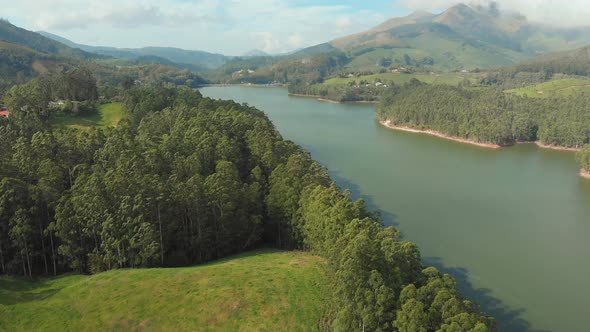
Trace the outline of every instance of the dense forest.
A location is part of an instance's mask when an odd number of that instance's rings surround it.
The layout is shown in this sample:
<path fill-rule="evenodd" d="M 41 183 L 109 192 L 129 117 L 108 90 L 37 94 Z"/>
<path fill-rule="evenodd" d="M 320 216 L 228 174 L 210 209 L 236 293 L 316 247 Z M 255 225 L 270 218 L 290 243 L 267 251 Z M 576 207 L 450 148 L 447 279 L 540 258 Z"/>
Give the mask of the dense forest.
<path fill-rule="evenodd" d="M 229 62 L 222 67 L 207 74 L 209 80 L 221 83 L 245 83 L 260 84 L 297 82 L 318 83 L 340 71 L 350 60 L 343 52 L 333 52 L 314 54 L 303 57 L 290 56 L 276 57 L 264 56 L 266 57 L 236 58 Z"/>
<path fill-rule="evenodd" d="M 578 162 L 583 172 L 590 174 L 590 145 L 586 145 L 583 149 L 578 152 L 577 157 Z"/>
<path fill-rule="evenodd" d="M 309 84 L 299 80 L 289 84 L 288 89 L 290 94 L 310 96 L 318 97 L 340 102 L 374 102 L 378 101 L 385 91 L 385 88 L 395 84 L 392 82 L 377 86 L 373 83 L 362 80 L 348 84 L 331 85 L 319 84 Z"/>
<path fill-rule="evenodd" d="M 462 331 L 487 331 L 495 329 L 493 319 L 480 315 L 477 305 L 461 297 L 452 278 L 422 264 L 416 244 L 401 240 L 396 229 L 383 227 L 378 215 L 367 210 L 363 202 L 351 200 L 350 194 L 336 187 L 324 168 L 299 146 L 283 139 L 263 113 L 247 105 L 209 99 L 188 88 L 155 85 L 129 88 L 125 100 L 126 118 L 116 128 L 83 130 L 48 126 L 48 117 L 39 106 L 24 107 L 18 94 L 8 101 L 15 115 L 0 119 L 1 152 L 0 157 L 0 266 L 2 274 L 53 275 L 70 271 L 94 273 L 116 268 L 168 266 L 182 266 L 206 262 L 260 246 L 309 250 L 325 258 L 333 290 L 333 299 L 320 328 L 337 330 Z M 30 89 L 30 94 L 53 94 L 52 85 L 32 84 L 12 90 Z"/>
<path fill-rule="evenodd" d="M 527 142 L 538 141 L 543 144 L 564 147 L 580 148 L 584 145 L 590 143 L 590 114 L 587 110 L 587 106 L 590 101 L 590 96 L 581 94 L 566 98 L 527 98 L 507 94 L 500 90 L 479 88 L 466 88 L 437 85 L 425 85 L 418 82 L 413 82 L 404 86 L 397 86 L 390 89 L 382 99 L 378 109 L 378 116 L 382 119 L 391 120 L 395 125 L 406 126 L 419 129 L 431 129 L 447 135 L 471 140 L 476 142 L 509 145 L 519 142 Z"/>

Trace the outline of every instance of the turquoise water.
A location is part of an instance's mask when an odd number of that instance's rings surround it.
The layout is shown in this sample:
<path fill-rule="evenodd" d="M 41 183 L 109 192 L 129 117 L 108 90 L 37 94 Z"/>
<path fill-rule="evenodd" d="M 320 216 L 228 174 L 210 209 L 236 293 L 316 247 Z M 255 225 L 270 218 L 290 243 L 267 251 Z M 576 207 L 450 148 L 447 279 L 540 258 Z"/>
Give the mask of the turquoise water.
<path fill-rule="evenodd" d="M 301 145 L 310 151 L 315 159 L 324 164 L 341 187 L 351 189 L 356 197 L 364 198 L 372 208 L 382 211 L 386 223 L 397 226 L 407 239 L 419 244 L 425 261 L 456 277 L 463 292 L 481 304 L 483 310 L 497 317 L 501 331 L 588 331 L 590 319 L 590 217 L 590 181 L 581 179 L 572 152 L 542 150 L 533 145 L 523 145 L 497 150 L 486 149 L 424 135 L 393 131 L 379 125 L 375 119 L 373 106 L 330 104 L 307 98 L 289 97 L 286 90 L 277 88 L 213 87 L 201 89 L 203 94 L 213 98 L 232 99 L 255 106 L 267 114 L 284 137 Z"/>

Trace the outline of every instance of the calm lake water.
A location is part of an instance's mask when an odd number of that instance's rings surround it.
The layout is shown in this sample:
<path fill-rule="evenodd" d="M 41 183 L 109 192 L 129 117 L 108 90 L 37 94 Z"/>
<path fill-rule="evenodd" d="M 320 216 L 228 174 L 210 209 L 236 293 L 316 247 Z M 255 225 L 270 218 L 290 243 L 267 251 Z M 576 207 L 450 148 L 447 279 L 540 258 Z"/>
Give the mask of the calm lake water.
<path fill-rule="evenodd" d="M 288 96 L 286 90 L 278 88 L 213 87 L 200 90 L 205 95 L 213 98 L 230 99 L 256 106 L 267 114 L 284 137 L 301 145 L 310 151 L 315 159 L 327 166 L 332 176 L 341 187 L 350 189 L 357 198 L 364 198 L 372 208 L 382 211 L 386 223 L 397 226 L 407 239 L 419 244 L 425 262 L 453 275 L 464 293 L 481 304 L 484 311 L 497 317 L 500 331 L 589 331 L 590 320 L 590 182 L 579 177 L 573 153 L 543 150 L 531 145 L 523 145 L 497 150 L 490 150 L 423 135 L 399 132 L 384 128 L 375 121 L 374 106 L 330 104 L 311 99 Z"/>

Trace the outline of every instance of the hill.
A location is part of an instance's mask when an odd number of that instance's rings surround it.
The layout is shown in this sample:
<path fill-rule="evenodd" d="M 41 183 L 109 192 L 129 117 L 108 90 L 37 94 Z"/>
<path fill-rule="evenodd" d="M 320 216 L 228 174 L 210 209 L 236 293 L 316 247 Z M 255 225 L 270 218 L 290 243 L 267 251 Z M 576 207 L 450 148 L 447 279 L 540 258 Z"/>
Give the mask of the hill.
<path fill-rule="evenodd" d="M 556 52 L 545 54 L 519 64 L 510 69 L 514 71 L 519 72 L 547 72 L 551 74 L 558 73 L 573 75 L 590 76 L 590 46 L 586 46 L 581 48 L 566 51 Z"/>
<path fill-rule="evenodd" d="M 0 40 L 26 47 L 35 51 L 42 53 L 64 57 L 68 57 L 84 59 L 101 58 L 101 56 L 75 48 L 66 45 L 60 42 L 46 37 L 42 35 L 16 26 L 5 20 L 0 20 Z"/>
<path fill-rule="evenodd" d="M 178 48 L 166 47 L 123 48 L 97 46 L 93 46 L 78 44 L 60 36 L 46 32 L 41 31 L 40 34 L 46 37 L 85 51 L 112 57 L 126 59 L 135 59 L 143 57 L 159 57 L 183 66 L 191 65 L 196 67 L 191 69 L 197 69 L 201 71 L 218 68 L 225 64 L 231 58 L 224 55 L 211 53 L 202 51 L 186 50 Z"/>
<path fill-rule="evenodd" d="M 535 85 L 522 87 L 520 88 L 507 90 L 506 92 L 520 96 L 524 96 L 532 98 L 546 98 L 567 97 L 571 97 L 579 94 L 590 93 L 590 80 L 587 78 L 563 78 L 561 79 L 557 79 Z"/>
<path fill-rule="evenodd" d="M 14 84 L 21 84 L 36 76 L 50 72 L 56 72 L 66 70 L 72 67 L 73 64 L 79 62 L 77 60 L 39 52 L 27 47 L 17 44 L 4 41 L 0 41 L 0 95 Z"/>
<path fill-rule="evenodd" d="M 420 11 L 404 17 L 392 18 L 369 30 L 303 49 L 286 56 L 241 58 L 233 59 L 208 76 L 211 80 L 233 83 L 268 83 L 272 82 L 287 83 L 303 80 L 310 82 L 323 80 L 339 73 L 378 73 L 394 67 L 410 67 L 420 71 L 447 71 L 480 69 L 514 65 L 543 54 L 577 48 L 590 44 L 590 28 L 579 28 L 563 29 L 529 22 L 523 15 L 501 12 L 494 6 L 470 6 L 458 4 L 439 14 Z M 250 75 L 242 75 L 242 71 L 254 70 Z M 321 61 L 330 55 L 334 61 Z"/>
<path fill-rule="evenodd" d="M 331 41 L 328 44 L 351 55 L 351 62 L 347 67 L 357 70 L 366 70 L 375 68 L 380 59 L 384 58 L 395 64 L 421 66 L 444 70 L 463 68 L 485 68 L 516 63 L 543 53 L 580 47 L 590 43 L 590 28 L 562 29 L 531 23 L 522 15 L 502 13 L 496 7 L 472 6 L 458 4 L 437 15 L 425 12 L 417 12 L 405 17 L 391 19 L 367 31 Z"/>
<path fill-rule="evenodd" d="M 116 270 L 91 276 L 71 275 L 34 281 L 4 277 L 0 278 L 0 330 L 9 331 L 51 330 L 58 331 L 134 330 L 189 331 L 208 329 L 221 331 L 254 330 L 282 330 L 287 326 L 292 330 L 315 330 L 323 312 L 323 291 L 326 281 L 323 276 L 321 259 L 306 253 L 262 250 L 197 267 L 130 270 Z"/>

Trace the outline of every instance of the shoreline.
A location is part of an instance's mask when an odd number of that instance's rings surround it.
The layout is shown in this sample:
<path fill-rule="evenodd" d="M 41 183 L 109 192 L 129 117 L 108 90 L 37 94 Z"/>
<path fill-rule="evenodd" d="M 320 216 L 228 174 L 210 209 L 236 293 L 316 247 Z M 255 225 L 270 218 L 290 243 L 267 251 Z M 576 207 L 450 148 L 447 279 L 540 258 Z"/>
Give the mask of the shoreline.
<path fill-rule="evenodd" d="M 287 95 L 295 97 L 310 98 L 317 99 L 318 101 L 336 104 L 378 104 L 378 101 L 343 101 L 343 102 L 325 98 L 325 97 L 320 96 L 316 95 L 308 95 L 302 94 L 290 93 Z"/>
<path fill-rule="evenodd" d="M 541 148 L 546 149 L 561 151 L 564 151 L 577 152 L 581 150 L 580 148 L 571 148 L 563 147 L 552 145 L 546 145 L 536 141 L 537 142 L 532 142 L 536 145 Z"/>
<path fill-rule="evenodd" d="M 433 136 L 466 144 L 487 148 L 494 149 L 498 149 L 511 146 L 513 145 L 501 145 L 489 143 L 481 143 L 461 138 L 451 136 L 432 130 L 422 130 L 416 129 L 409 127 L 392 125 L 391 120 L 379 120 L 379 123 L 387 128 L 412 133 L 425 134 Z M 539 148 L 557 151 L 576 152 L 580 151 L 580 148 L 573 148 L 563 147 L 552 145 L 547 145 L 543 144 L 538 141 L 532 142 L 517 142 L 514 144 L 534 144 Z M 586 172 L 584 177 L 590 178 L 590 172 Z"/>
<path fill-rule="evenodd" d="M 579 175 L 583 178 L 588 179 L 590 180 L 590 171 L 589 171 L 582 169 L 581 168 Z"/>
<path fill-rule="evenodd" d="M 503 147 L 497 144 L 487 143 L 481 143 L 461 138 L 446 135 L 436 131 L 432 130 L 420 130 L 407 127 L 393 125 L 390 120 L 380 120 L 379 123 L 384 126 L 390 129 L 407 132 L 413 133 L 424 134 L 433 136 L 453 141 L 476 146 L 484 148 L 493 149 L 499 149 Z"/>
<path fill-rule="evenodd" d="M 271 88 L 284 88 L 288 85 L 282 84 L 262 84 L 240 83 L 231 83 L 225 84 L 220 83 L 216 84 L 204 84 L 199 86 L 199 88 L 208 87 L 230 87 L 234 86 L 247 87 Z"/>

